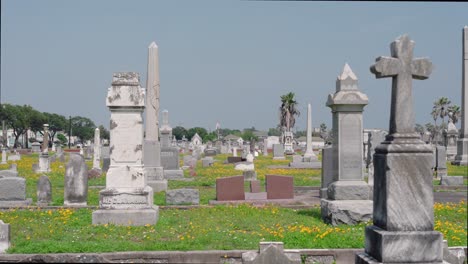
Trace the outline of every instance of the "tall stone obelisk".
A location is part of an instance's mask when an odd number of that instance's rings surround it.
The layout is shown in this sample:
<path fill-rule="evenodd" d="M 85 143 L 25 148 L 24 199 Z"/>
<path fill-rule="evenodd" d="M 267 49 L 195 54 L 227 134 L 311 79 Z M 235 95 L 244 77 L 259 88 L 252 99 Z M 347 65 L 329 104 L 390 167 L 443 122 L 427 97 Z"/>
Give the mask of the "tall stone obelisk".
<path fill-rule="evenodd" d="M 148 48 L 147 80 L 146 115 L 145 137 L 144 144 L 144 162 L 145 174 L 147 178 L 147 182 L 148 186 L 152 187 L 154 192 L 164 191 L 167 190 L 167 181 L 164 177 L 164 171 L 161 165 L 161 148 L 159 140 L 159 103 L 160 87 L 159 72 L 158 51 L 158 47 L 155 42 L 152 42 Z"/>
<path fill-rule="evenodd" d="M 311 104 L 308 104 L 308 108 L 307 125 L 307 134 L 306 151 L 304 155 L 304 160 L 306 161 L 317 160 L 317 156 L 313 153 L 312 144 L 312 121 Z"/>
<path fill-rule="evenodd" d="M 461 121 L 460 136 L 457 142 L 457 154 L 452 164 L 456 165 L 460 165 L 467 166 L 468 164 L 468 108 L 468 92 L 467 94 L 468 81 L 468 26 L 463 27 L 463 38 L 462 42 L 463 50 L 462 78 L 462 91 L 461 114 Z"/>

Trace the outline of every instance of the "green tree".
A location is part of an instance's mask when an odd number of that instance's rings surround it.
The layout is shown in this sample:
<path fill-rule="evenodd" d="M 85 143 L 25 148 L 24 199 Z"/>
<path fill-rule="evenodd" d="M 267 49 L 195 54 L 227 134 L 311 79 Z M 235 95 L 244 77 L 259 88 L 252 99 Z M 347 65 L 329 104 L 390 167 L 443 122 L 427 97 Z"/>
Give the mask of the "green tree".
<path fill-rule="evenodd" d="M 292 131 L 290 130 L 295 126 L 296 116 L 299 117 L 300 113 L 297 107 L 298 104 L 294 97 L 295 95 L 294 93 L 290 92 L 286 94 L 281 96 L 281 105 L 279 109 L 280 119 L 280 127 L 281 127 L 286 131 Z"/>
<path fill-rule="evenodd" d="M 448 112 L 452 113 L 449 116 L 449 117 L 455 125 L 457 123 L 461 115 L 461 110 L 460 106 L 456 105 L 452 105 L 448 107 Z"/>
<path fill-rule="evenodd" d="M 268 132 L 268 136 L 280 136 L 281 134 L 281 130 L 277 128 L 269 128 Z"/>
<path fill-rule="evenodd" d="M 101 125 L 98 127 L 100 132 L 100 137 L 102 141 L 102 139 L 106 139 L 109 140 L 110 138 L 110 132 L 102 125 Z"/>
<path fill-rule="evenodd" d="M 183 136 L 185 135 L 188 140 L 190 139 L 187 136 L 187 131 L 184 127 L 180 126 L 177 126 L 173 128 L 172 133 L 176 138 L 178 140 L 182 140 Z"/>
<path fill-rule="evenodd" d="M 68 141 L 65 135 L 64 135 L 60 133 L 56 135 L 58 136 L 57 137 L 61 144 L 62 145 L 64 145 L 68 143 Z"/>
<path fill-rule="evenodd" d="M 85 140 L 91 140 L 94 136 L 94 131 L 96 127 L 93 121 L 88 118 L 79 116 L 74 116 L 76 117 L 72 117 L 71 121 L 72 125 L 72 135 L 77 136 L 80 140 L 83 144 Z"/>
<path fill-rule="evenodd" d="M 251 129 L 245 129 L 242 134 L 241 136 L 243 140 L 248 141 L 252 141 L 252 139 L 256 140 L 257 142 L 258 138 L 259 137 L 255 136 L 255 135 Z"/>
<path fill-rule="evenodd" d="M 45 117 L 45 121 L 49 126 L 49 144 L 52 144 L 53 140 L 55 137 L 56 133 L 60 131 L 64 131 L 68 128 L 68 124 L 67 120 L 65 116 L 53 113 L 49 113 L 45 112 L 43 114 Z M 40 133 L 43 134 L 42 130 L 40 130 Z"/>
<path fill-rule="evenodd" d="M 211 131 L 213 132 L 208 133 L 204 136 L 202 138 L 203 142 L 214 141 L 216 141 L 218 137 L 217 138 L 217 134 L 216 131 Z"/>
<path fill-rule="evenodd" d="M 195 127 L 187 130 L 187 139 L 189 140 L 197 133 L 203 140 L 208 133 L 206 129 L 201 127 Z"/>

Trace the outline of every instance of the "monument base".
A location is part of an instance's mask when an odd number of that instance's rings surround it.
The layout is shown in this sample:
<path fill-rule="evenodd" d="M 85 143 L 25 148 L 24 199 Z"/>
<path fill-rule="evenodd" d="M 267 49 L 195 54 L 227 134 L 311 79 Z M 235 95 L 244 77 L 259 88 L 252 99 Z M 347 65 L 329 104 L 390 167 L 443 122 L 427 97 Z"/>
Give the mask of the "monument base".
<path fill-rule="evenodd" d="M 322 165 L 320 161 L 314 161 L 310 162 L 293 162 L 289 163 L 289 167 L 294 168 L 314 169 L 321 169 L 322 167 Z"/>
<path fill-rule="evenodd" d="M 164 170 L 164 178 L 166 179 L 173 180 L 182 179 L 184 178 L 184 174 L 182 169 L 177 169 L 179 170 Z"/>
<path fill-rule="evenodd" d="M 355 264 L 384 264 L 388 263 L 391 264 L 388 262 L 380 262 L 365 253 L 358 253 L 355 258 Z M 438 262 L 423 262 L 426 264 L 447 264 L 447 262 L 443 262 L 442 261 Z M 394 264 L 393 261 L 392 263 Z"/>
<path fill-rule="evenodd" d="M 319 198 L 324 199 L 328 199 L 328 195 L 327 192 L 328 188 L 321 188 L 319 191 Z"/>
<path fill-rule="evenodd" d="M 11 207 L 24 206 L 28 206 L 32 204 L 32 199 L 30 198 L 25 199 L 27 200 L 20 200 L 4 201 L 6 200 L 0 201 L 0 207 Z"/>
<path fill-rule="evenodd" d="M 154 225 L 157 223 L 159 215 L 159 209 L 156 205 L 151 208 L 143 209 L 102 209 L 92 212 L 92 224 L 111 224 L 127 226 L 135 226 Z"/>
<path fill-rule="evenodd" d="M 152 188 L 154 193 L 164 191 L 166 191 L 168 187 L 168 183 L 166 179 L 163 180 L 147 181 L 147 185 L 151 187 Z"/>
<path fill-rule="evenodd" d="M 85 207 L 87 206 L 87 202 L 81 203 L 76 203 L 64 201 L 64 206 L 71 207 Z"/>
<path fill-rule="evenodd" d="M 372 220 L 373 206 L 373 200 L 335 200 L 321 199 L 321 212 L 322 218 L 325 223 L 331 224 L 335 226 L 341 224 L 349 224 L 353 225 L 362 222 L 366 222 Z"/>
<path fill-rule="evenodd" d="M 367 226 L 365 232 L 366 236 L 365 249 L 366 254 L 361 254 L 356 257 L 356 263 L 442 263 L 443 259 L 443 238 L 441 233 L 436 231 L 387 231 L 375 226 Z"/>
<path fill-rule="evenodd" d="M 328 186 L 328 197 L 332 200 L 368 200 L 370 196 L 370 190 L 369 186 L 366 182 L 357 180 L 358 181 L 346 181 L 342 180 L 340 181 L 336 181 L 332 183 Z"/>

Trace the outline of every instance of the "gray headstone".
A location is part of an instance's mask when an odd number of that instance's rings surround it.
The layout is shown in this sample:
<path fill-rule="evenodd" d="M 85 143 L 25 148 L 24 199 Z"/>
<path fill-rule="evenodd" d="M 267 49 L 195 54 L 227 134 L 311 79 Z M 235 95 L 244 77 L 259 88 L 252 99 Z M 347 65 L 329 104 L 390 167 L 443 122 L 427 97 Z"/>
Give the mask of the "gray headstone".
<path fill-rule="evenodd" d="M 440 185 L 445 186 L 463 186 L 464 184 L 464 180 L 463 176 L 442 176 L 440 181 Z"/>
<path fill-rule="evenodd" d="M 37 183 L 37 203 L 40 204 L 46 204 L 46 205 L 52 202 L 52 192 L 51 183 L 48 177 L 44 175 L 41 175 Z"/>
<path fill-rule="evenodd" d="M 331 147 L 327 147 L 327 148 L 322 149 L 322 166 L 321 183 L 320 198 L 324 198 L 324 199 L 328 198 L 327 191 L 328 187 L 331 182 L 333 182 L 333 152 Z"/>
<path fill-rule="evenodd" d="M 10 226 L 9 224 L 5 224 L 1 219 L 0 222 L 0 253 L 5 253 L 6 251 L 10 246 Z"/>
<path fill-rule="evenodd" d="M 204 157 L 206 158 L 202 158 L 202 165 L 203 167 L 207 167 L 212 166 L 212 165 L 214 162 L 214 161 L 212 157 Z"/>
<path fill-rule="evenodd" d="M 175 170 L 179 169 L 180 164 L 179 163 L 179 148 L 177 147 L 162 147 L 161 150 L 161 165 L 164 169 L 165 170 Z"/>
<path fill-rule="evenodd" d="M 110 164 L 110 159 L 108 156 L 107 158 L 103 158 L 103 167 L 102 171 L 105 172 L 107 172 L 109 170 Z"/>
<path fill-rule="evenodd" d="M 8 177 L 0 176 L 0 203 L 3 201 L 22 201 L 26 200 L 26 181 L 24 178 L 20 177 Z"/>
<path fill-rule="evenodd" d="M 71 154 L 69 161 L 66 165 L 64 199 L 64 205 L 71 206 L 87 206 L 88 181 L 88 171 L 87 166 L 84 159 L 81 155 Z"/>
<path fill-rule="evenodd" d="M 0 177 L 18 177 L 18 172 L 15 170 L 11 170 L 12 169 L 8 170 L 1 170 L 0 173 Z"/>
<path fill-rule="evenodd" d="M 437 146 L 436 149 L 436 168 L 439 169 L 447 169 L 447 164 L 446 166 L 447 159 L 446 150 L 444 146 Z"/>
<path fill-rule="evenodd" d="M 35 142 L 31 144 L 32 148 L 32 152 L 34 153 L 38 153 L 41 152 L 41 147 L 40 143 L 36 142 Z"/>
<path fill-rule="evenodd" d="M 433 157 L 431 147 L 420 140 L 420 136 L 415 130 L 412 83 L 412 79 L 427 79 L 432 71 L 432 63 L 426 58 L 413 58 L 414 43 L 406 34 L 393 41 L 390 47 L 392 57 L 378 57 L 375 64 L 371 66 L 371 71 L 377 78 L 392 77 L 392 90 L 389 134 L 386 138 L 385 144 L 381 144 L 375 151 L 374 160 L 375 177 L 374 182 L 374 195 L 373 226 L 366 226 L 365 237 L 365 253 L 359 253 L 356 257 L 356 263 L 442 263 L 442 234 L 434 230 L 434 197 L 431 164 Z"/>
<path fill-rule="evenodd" d="M 245 170 L 243 171 L 244 181 L 250 181 L 257 180 L 257 175 L 255 171 L 253 170 Z"/>
<path fill-rule="evenodd" d="M 285 159 L 284 154 L 284 146 L 281 144 L 273 144 L 273 159 Z"/>
<path fill-rule="evenodd" d="M 197 189 L 175 189 L 173 190 L 167 190 L 166 193 L 166 204 L 169 205 L 174 205 L 191 204 L 198 205 L 199 203 L 199 190 Z"/>
<path fill-rule="evenodd" d="M 109 146 L 102 146 L 101 149 L 101 158 L 109 158 L 110 156 L 110 150 Z"/>

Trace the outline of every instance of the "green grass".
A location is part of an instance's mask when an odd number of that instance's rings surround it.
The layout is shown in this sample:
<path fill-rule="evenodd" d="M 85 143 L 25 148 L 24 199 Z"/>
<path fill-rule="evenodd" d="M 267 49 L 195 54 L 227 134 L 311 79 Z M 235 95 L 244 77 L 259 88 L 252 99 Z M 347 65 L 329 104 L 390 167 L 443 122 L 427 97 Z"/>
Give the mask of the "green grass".
<path fill-rule="evenodd" d="M 0 211 L 0 219 L 11 225 L 12 246 L 8 253 L 46 253 L 134 251 L 158 250 L 257 249 L 259 241 L 283 241 L 286 248 L 364 248 L 364 230 L 367 223 L 351 226 L 332 227 L 321 222 L 319 207 L 303 210 L 297 210 L 272 206 L 258 207 L 247 205 L 232 206 L 222 205 L 213 207 L 202 207 L 185 210 L 169 209 L 161 210 L 158 224 L 141 227 L 129 227 L 109 225 L 95 226 L 91 224 L 92 209 L 58 209 L 54 210 L 28 209 L 13 209 Z M 187 177 L 193 177 L 193 181 L 169 181 L 169 189 L 182 188 L 196 188 L 200 190 L 200 204 L 205 205 L 216 197 L 215 188 L 216 178 L 237 175 L 242 175 L 242 171 L 236 171 L 233 164 L 222 164 L 228 155 L 219 155 L 215 157 L 216 162 L 213 167 L 202 168 L 201 161 L 197 161 L 196 176 L 190 176 L 188 171 L 184 172 Z M 467 211 L 466 202 L 458 204 L 435 204 L 435 228 L 443 233 L 450 246 L 467 246 Z M 270 156 L 266 157 L 260 156 L 255 162 L 258 179 L 264 184 L 265 174 L 293 175 L 296 186 L 320 186 L 320 170 L 304 169 L 268 169 L 268 165 L 287 165 L 291 158 L 281 161 L 273 161 Z M 22 155 L 22 160 L 17 162 L 19 174 L 27 179 L 27 196 L 36 201 L 36 184 L 40 174 L 33 173 L 31 169 L 32 163 L 37 162 L 38 155 Z M 63 193 L 65 164 L 58 161 L 52 163 L 52 172 L 47 173 L 53 185 L 53 205 L 63 205 Z M 98 205 L 100 188 L 89 188 L 88 193 L 88 205 Z M 154 193 L 155 205 L 165 205 L 165 192 Z M 100 178 L 88 180 L 89 186 L 105 186 L 105 175 Z M 464 168 L 449 166 L 449 174 L 460 175 L 459 170 Z M 6 169 L 9 165 L 0 165 L 0 169 Z M 86 162 L 91 168 L 91 161 Z"/>
<path fill-rule="evenodd" d="M 242 249 L 257 249 L 259 241 L 283 241 L 286 248 L 364 248 L 364 230 L 367 223 L 351 226 L 344 225 L 336 227 L 324 224 L 320 218 L 320 208 L 317 207 L 305 210 L 296 210 L 271 206 L 255 207 L 247 205 L 219 206 L 209 208 L 203 207 L 184 210 L 169 209 L 160 211 L 160 218 L 156 225 L 150 225 L 139 227 L 130 227 L 110 225 L 91 225 L 91 209 L 75 209 L 41 210 L 37 209 L 21 210 L 11 209 L 0 213 L 0 218 L 11 225 L 12 245 L 8 253 L 44 253 L 89 252 L 136 251 L 161 250 L 200 250 L 217 249 L 221 250 Z M 467 225 L 466 202 L 458 204 L 435 204 L 435 221 L 436 229 L 444 234 L 450 246 L 461 246 L 467 244 Z"/>
<path fill-rule="evenodd" d="M 468 177 L 468 166 L 457 166 L 453 165 L 449 162 L 447 162 L 447 175 L 450 176 L 464 176 Z M 465 181 L 465 186 L 466 184 L 466 179 Z"/>

